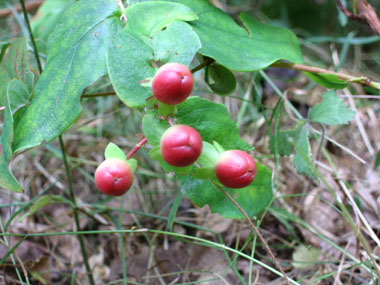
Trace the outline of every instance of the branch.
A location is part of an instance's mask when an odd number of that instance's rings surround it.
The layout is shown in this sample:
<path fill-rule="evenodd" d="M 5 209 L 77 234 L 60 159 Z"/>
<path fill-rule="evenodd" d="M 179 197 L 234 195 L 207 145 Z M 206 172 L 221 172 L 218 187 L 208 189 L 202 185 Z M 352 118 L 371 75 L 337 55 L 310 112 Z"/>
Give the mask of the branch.
<path fill-rule="evenodd" d="M 352 75 L 341 73 L 336 72 L 321 68 L 306 65 L 302 64 L 297 64 L 281 62 L 276 62 L 269 66 L 269 67 L 276 68 L 284 68 L 307 72 L 319 74 L 328 74 L 337 76 L 340 79 L 345 81 L 352 82 L 360 84 L 364 86 L 369 86 L 378 89 L 380 89 L 380 82 L 372 81 L 370 78 L 366 77 L 357 77 Z"/>
<path fill-rule="evenodd" d="M 137 152 L 147 143 L 147 138 L 143 138 L 139 143 L 138 142 L 134 148 L 133 146 L 133 149 L 127 154 L 126 159 L 128 160 Z"/>
<path fill-rule="evenodd" d="M 44 2 L 42 1 L 37 1 L 26 5 L 26 9 L 28 12 L 36 9 Z M 1 18 L 13 15 L 11 9 L 6 8 L 8 9 L 0 9 L 0 18 Z M 21 5 L 19 5 L 14 8 L 19 12 L 23 11 Z"/>
<path fill-rule="evenodd" d="M 81 98 L 87 98 L 102 97 L 116 95 L 115 91 L 111 91 L 107 92 L 98 93 L 90 94 L 83 94 L 82 93 Z"/>

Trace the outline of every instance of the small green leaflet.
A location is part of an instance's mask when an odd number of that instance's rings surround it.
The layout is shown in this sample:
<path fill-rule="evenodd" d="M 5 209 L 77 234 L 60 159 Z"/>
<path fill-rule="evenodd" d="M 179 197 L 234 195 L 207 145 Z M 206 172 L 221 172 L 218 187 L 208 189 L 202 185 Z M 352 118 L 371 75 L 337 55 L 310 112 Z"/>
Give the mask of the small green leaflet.
<path fill-rule="evenodd" d="M 109 143 L 105 150 L 105 159 L 114 158 L 123 159 L 121 160 L 126 160 L 126 156 L 124 152 L 115 144 L 111 142 L 112 143 Z"/>
<path fill-rule="evenodd" d="M 348 86 L 348 81 L 345 81 L 340 79 L 335 75 L 334 74 L 316 73 L 304 72 L 304 73 L 307 77 L 315 82 L 320 85 L 327 88 L 342 89 Z"/>
<path fill-rule="evenodd" d="M 230 70 L 223 66 L 219 64 L 212 64 L 206 68 L 205 77 L 205 81 L 214 92 L 221 95 L 226 95 L 232 93 L 236 88 L 236 80 L 234 74 Z"/>
<path fill-rule="evenodd" d="M 126 158 L 126 156 L 125 154 L 117 145 L 113 143 L 109 143 L 105 151 L 105 159 L 116 158 L 123 160 L 125 160 L 131 168 L 132 172 L 136 172 L 135 171 L 137 167 L 137 160 L 132 158 L 131 157 L 128 161 Z"/>
<path fill-rule="evenodd" d="M 345 124 L 354 118 L 355 112 L 347 108 L 342 99 L 337 95 L 335 91 L 332 90 L 323 94 L 322 95 L 322 102 L 318 104 L 311 108 L 308 115 L 310 121 L 315 122 L 321 123 L 329 125 L 334 125 Z"/>

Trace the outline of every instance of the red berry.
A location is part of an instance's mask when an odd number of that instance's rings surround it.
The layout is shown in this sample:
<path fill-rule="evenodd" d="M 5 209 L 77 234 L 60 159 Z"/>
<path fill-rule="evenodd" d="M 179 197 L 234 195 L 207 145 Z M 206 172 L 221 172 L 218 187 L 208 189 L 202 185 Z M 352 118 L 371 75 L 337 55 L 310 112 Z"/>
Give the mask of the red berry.
<path fill-rule="evenodd" d="M 246 152 L 238 150 L 230 150 L 221 154 L 217 162 L 215 167 L 216 175 L 219 181 L 225 186 L 231 188 L 242 188 L 246 187 L 251 184 L 255 177 L 257 172 L 256 165 L 254 161 Z"/>
<path fill-rule="evenodd" d="M 99 190 L 103 193 L 107 195 L 116 196 L 120 196 L 127 192 L 131 186 L 133 181 L 133 174 L 130 167 L 126 161 L 121 159 L 115 158 L 109 158 L 101 163 L 96 170 L 95 175 L 95 182 Z"/>
<path fill-rule="evenodd" d="M 194 82 L 192 74 L 188 67 L 182 64 L 178 63 L 169 63 L 160 67 L 153 79 L 152 86 L 153 91 L 153 95 L 161 102 L 166 104 L 173 105 L 178 104 L 185 100 L 192 92 Z"/>
<path fill-rule="evenodd" d="M 199 133 L 193 128 L 189 126 L 185 125 L 176 125 L 171 127 L 165 131 L 161 138 L 161 153 L 165 161 L 172 166 L 181 167 L 187 166 L 192 164 L 198 159 L 202 152 L 202 139 Z"/>

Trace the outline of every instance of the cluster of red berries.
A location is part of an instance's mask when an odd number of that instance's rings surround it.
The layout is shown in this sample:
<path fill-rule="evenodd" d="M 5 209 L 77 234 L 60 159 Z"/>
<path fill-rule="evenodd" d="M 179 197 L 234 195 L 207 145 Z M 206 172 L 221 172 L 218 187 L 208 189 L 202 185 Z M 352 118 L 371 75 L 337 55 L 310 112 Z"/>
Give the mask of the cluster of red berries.
<path fill-rule="evenodd" d="M 202 138 L 198 131 L 192 127 L 185 125 L 173 125 L 165 131 L 161 138 L 160 144 L 162 157 L 169 165 L 177 167 L 185 167 L 194 163 L 200 156 L 202 152 Z M 191 93 L 193 88 L 194 82 L 191 71 L 184 65 L 177 63 L 169 63 L 162 66 L 157 72 L 152 81 L 152 88 L 154 97 L 161 102 L 170 105 L 175 105 L 184 101 Z M 256 165 L 254 161 L 246 152 L 238 150 L 228 150 L 221 154 L 215 164 L 215 170 L 216 176 L 220 183 L 225 186 L 231 188 L 243 188 L 251 184 L 256 175 Z M 133 180 L 133 174 L 128 164 L 125 160 L 112 158 L 104 161 L 97 169 L 95 173 L 95 182 L 100 191 L 105 194 L 115 196 L 119 196 L 125 193 L 131 187 Z"/>

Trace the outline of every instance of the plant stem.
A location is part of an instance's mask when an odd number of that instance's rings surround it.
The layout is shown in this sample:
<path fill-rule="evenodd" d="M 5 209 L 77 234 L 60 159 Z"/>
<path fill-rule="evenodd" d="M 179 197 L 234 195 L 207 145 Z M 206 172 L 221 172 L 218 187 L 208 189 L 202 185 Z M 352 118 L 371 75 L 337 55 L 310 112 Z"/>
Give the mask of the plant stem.
<path fill-rule="evenodd" d="M 268 67 L 277 68 L 285 68 L 290 69 L 307 72 L 319 74 L 319 73 L 324 74 L 328 74 L 337 76 L 339 79 L 350 82 L 354 82 L 360 84 L 364 86 L 369 86 L 378 89 L 380 89 L 380 82 L 372 81 L 370 78 L 366 77 L 359 77 L 347 74 L 341 73 L 336 72 L 321 68 L 306 65 L 302 64 L 297 64 L 281 62 L 276 62 L 271 65 Z"/>
<path fill-rule="evenodd" d="M 257 228 L 251 220 L 247 214 L 233 198 L 221 187 L 217 184 L 213 182 L 214 185 L 232 202 L 244 216 L 247 220 L 252 228 L 259 238 L 270 255 L 274 262 L 277 267 L 282 274 L 288 285 L 290 285 L 290 283 L 285 272 L 284 271 L 282 267 L 277 260 L 274 255 L 270 248 L 261 234 Z"/>
<path fill-rule="evenodd" d="M 148 141 L 147 138 L 144 137 L 141 141 L 136 144 L 136 146 L 134 146 L 132 150 L 127 154 L 126 158 L 127 160 L 129 159 L 144 146 L 147 141 Z"/>
<path fill-rule="evenodd" d="M 81 98 L 87 98 L 102 97 L 116 95 L 116 92 L 114 91 L 108 91 L 110 92 L 105 92 L 90 94 L 83 94 L 82 93 Z"/>
<path fill-rule="evenodd" d="M 215 61 L 214 60 L 210 58 L 206 58 L 204 61 L 197 66 L 195 68 L 191 69 L 191 73 L 194 73 L 211 64 Z"/>
<path fill-rule="evenodd" d="M 67 161 L 64 144 L 62 137 L 62 135 L 59 136 L 59 141 L 65 168 L 66 175 L 68 180 L 68 184 L 70 193 L 70 197 L 73 204 L 73 210 L 74 218 L 76 226 L 76 232 L 81 231 L 80 226 L 78 211 L 75 196 L 73 190 L 72 184 L 69 167 Z M 91 285 L 95 285 L 95 283 L 91 270 L 88 260 L 88 257 L 86 252 L 85 247 L 84 241 L 82 235 L 77 235 L 80 245 L 83 260 L 89 280 L 89 281 Z"/>
<path fill-rule="evenodd" d="M 30 24 L 24 0 L 20 0 L 21 5 L 24 17 L 27 27 L 34 51 L 38 67 L 39 72 L 42 73 L 42 67 L 38 52 L 38 51 L 33 34 Z"/>

